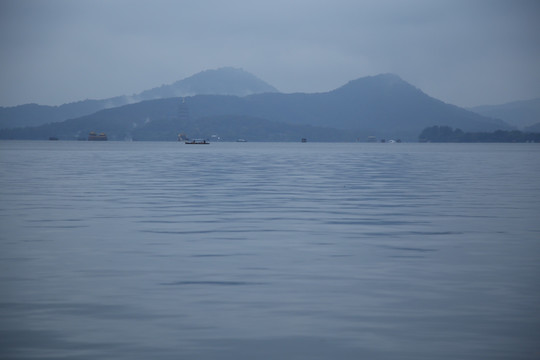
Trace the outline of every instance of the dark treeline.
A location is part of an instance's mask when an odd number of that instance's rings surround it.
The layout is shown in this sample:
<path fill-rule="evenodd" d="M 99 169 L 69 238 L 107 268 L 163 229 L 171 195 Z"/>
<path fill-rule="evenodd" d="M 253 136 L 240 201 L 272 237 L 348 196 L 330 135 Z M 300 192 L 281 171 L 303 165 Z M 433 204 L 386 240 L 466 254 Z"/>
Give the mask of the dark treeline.
<path fill-rule="evenodd" d="M 454 129 L 448 126 L 433 126 L 424 129 L 419 136 L 419 141 L 422 142 L 506 142 L 510 143 L 529 142 L 540 142 L 540 133 L 532 133 L 515 130 L 499 130 L 492 132 L 465 132 L 460 129 Z"/>

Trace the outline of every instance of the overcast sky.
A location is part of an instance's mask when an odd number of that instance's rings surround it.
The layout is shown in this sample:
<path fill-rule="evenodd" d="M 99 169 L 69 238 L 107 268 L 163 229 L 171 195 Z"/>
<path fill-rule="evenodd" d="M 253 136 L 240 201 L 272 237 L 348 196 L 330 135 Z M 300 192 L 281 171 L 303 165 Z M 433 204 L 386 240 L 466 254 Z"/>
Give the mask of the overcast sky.
<path fill-rule="evenodd" d="M 327 0 L 195 0 L 191 1 L 137 0 L 0 0 L 0 106 L 10 106 L 32 102 L 51 105 L 87 99 L 99 99 L 120 95 L 129 95 L 164 84 L 169 84 L 204 70 L 228 66 L 243 68 L 284 92 L 322 92 L 334 89 L 356 78 L 384 73 L 395 73 L 431 96 L 461 106 L 496 104 L 540 96 L 540 1 L 498 0 Z"/>

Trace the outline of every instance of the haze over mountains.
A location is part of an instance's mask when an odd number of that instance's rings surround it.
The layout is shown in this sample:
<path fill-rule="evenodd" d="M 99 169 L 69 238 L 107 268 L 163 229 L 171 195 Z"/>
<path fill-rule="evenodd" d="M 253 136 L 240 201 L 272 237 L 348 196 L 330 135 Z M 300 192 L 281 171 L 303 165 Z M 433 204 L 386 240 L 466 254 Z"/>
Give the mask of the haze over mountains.
<path fill-rule="evenodd" d="M 503 121 L 481 115 L 435 99 L 393 74 L 384 74 L 356 79 L 337 89 L 328 92 L 311 94 L 300 93 L 290 94 L 278 93 L 276 89 L 253 75 L 239 69 L 221 68 L 200 73 L 170 85 L 164 85 L 130 97 L 124 96 L 103 100 L 90 100 L 53 107 L 32 104 L 8 108 L 0 108 L 0 139 L 44 139 L 53 136 L 63 139 L 84 139 L 89 131 L 106 132 L 111 140 L 176 140 L 177 133 L 182 132 L 191 137 L 208 137 L 216 135 L 226 140 L 241 138 L 255 141 L 292 141 L 304 137 L 317 141 L 344 141 L 365 140 L 368 136 L 416 141 L 420 132 L 427 126 L 444 125 L 468 131 L 489 131 L 512 128 Z M 51 123 L 39 126 L 13 129 L 19 127 Z"/>

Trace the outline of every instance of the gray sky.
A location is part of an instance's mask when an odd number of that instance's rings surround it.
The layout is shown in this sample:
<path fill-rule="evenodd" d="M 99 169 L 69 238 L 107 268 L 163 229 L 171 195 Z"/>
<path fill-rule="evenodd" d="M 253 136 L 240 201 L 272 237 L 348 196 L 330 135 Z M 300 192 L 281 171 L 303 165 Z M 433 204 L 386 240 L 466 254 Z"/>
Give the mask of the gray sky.
<path fill-rule="evenodd" d="M 194 0 L 176 1 L 154 0 L 0 0 L 0 106 L 10 106 L 32 102 L 51 105 L 87 99 L 98 99 L 121 95 L 129 95 L 164 84 L 169 84 L 204 70 L 228 66 L 243 68 L 284 92 L 322 92 L 331 90 L 359 77 L 392 72 L 434 97 L 461 106 L 492 104 L 540 97 L 540 1 L 498 0 L 271 0 Z"/>

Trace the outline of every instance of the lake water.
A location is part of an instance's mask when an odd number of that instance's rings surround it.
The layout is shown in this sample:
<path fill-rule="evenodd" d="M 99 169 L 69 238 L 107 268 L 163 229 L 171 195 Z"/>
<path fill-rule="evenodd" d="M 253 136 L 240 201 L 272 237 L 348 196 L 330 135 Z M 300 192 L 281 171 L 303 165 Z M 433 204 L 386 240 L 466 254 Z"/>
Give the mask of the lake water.
<path fill-rule="evenodd" d="M 441 144 L 217 143 L 201 146 L 179 143 L 119 142 L 0 141 L 0 359 L 516 359 L 540 359 L 540 146 L 536 144 Z"/>

